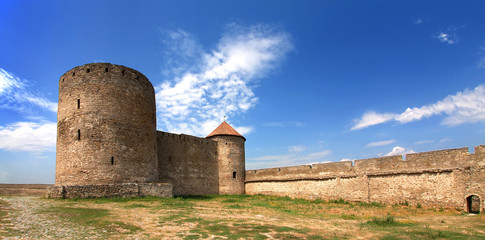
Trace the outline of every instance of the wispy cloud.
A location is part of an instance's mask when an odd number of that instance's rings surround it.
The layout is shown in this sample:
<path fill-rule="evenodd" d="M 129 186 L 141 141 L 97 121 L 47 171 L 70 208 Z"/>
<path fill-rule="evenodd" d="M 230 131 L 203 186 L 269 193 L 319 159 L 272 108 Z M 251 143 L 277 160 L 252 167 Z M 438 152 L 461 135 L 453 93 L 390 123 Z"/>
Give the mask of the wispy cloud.
<path fill-rule="evenodd" d="M 480 46 L 479 49 L 478 54 L 480 58 L 479 59 L 477 63 L 477 67 L 480 68 L 485 68 L 485 46 Z"/>
<path fill-rule="evenodd" d="M 397 115 L 395 114 L 388 113 L 380 114 L 382 113 L 377 113 L 374 111 L 370 111 L 366 113 L 359 119 L 354 121 L 357 123 L 350 129 L 353 130 L 357 130 L 365 128 L 371 126 L 387 122 L 397 117 Z"/>
<path fill-rule="evenodd" d="M 42 97 L 38 94 L 33 91 L 28 81 L 21 79 L 1 68 L 0 69 L 0 108 L 10 109 L 23 112 L 31 110 L 34 107 L 39 107 L 48 110 L 52 112 L 57 112 L 57 103 Z"/>
<path fill-rule="evenodd" d="M 442 143 L 447 142 L 452 140 L 449 138 L 444 138 L 440 140 L 439 139 L 439 143 Z"/>
<path fill-rule="evenodd" d="M 278 67 L 285 56 L 292 48 L 289 34 L 267 25 L 262 24 L 248 27 L 244 27 L 231 23 L 215 48 L 206 52 L 191 35 L 182 30 L 170 31 L 164 31 L 164 42 L 172 54 L 178 49 L 181 56 L 177 58 L 179 62 L 174 62 L 176 71 L 172 71 L 173 77 L 156 87 L 156 98 L 158 111 L 159 126 L 173 132 L 181 132 L 189 134 L 205 135 L 211 132 L 222 120 L 224 115 L 229 117 L 246 112 L 255 106 L 258 100 L 253 90 L 257 79 L 264 77 L 268 72 Z M 245 130 L 251 130 L 247 126 Z"/>
<path fill-rule="evenodd" d="M 290 153 L 296 153 L 301 152 L 307 149 L 305 148 L 307 147 L 300 145 L 296 145 L 298 146 L 290 146 L 288 150 L 289 150 Z"/>
<path fill-rule="evenodd" d="M 433 37 L 437 39 L 441 42 L 446 43 L 451 45 L 454 44 L 458 43 L 459 39 L 457 35 L 457 28 L 455 27 L 450 27 L 445 31 L 438 31 Z"/>
<path fill-rule="evenodd" d="M 5 126 L 0 126 L 0 149 L 15 151 L 43 152 L 48 151 L 55 151 L 56 141 L 56 132 L 57 126 L 55 122 L 46 122 L 42 123 L 28 122 L 19 122 Z"/>
<path fill-rule="evenodd" d="M 350 130 L 356 130 L 383 123 L 388 122 L 392 120 L 397 121 L 403 124 L 416 121 L 436 115 L 444 114 L 447 115 L 442 122 L 443 125 L 450 126 L 455 126 L 467 123 L 485 122 L 485 85 L 481 85 L 472 90 L 467 89 L 463 92 L 459 92 L 454 95 L 447 96 L 446 98 L 433 104 L 420 107 L 408 108 L 401 114 L 385 113 L 383 114 L 372 111 L 366 113 L 359 119 L 355 120 L 355 124 Z"/>
<path fill-rule="evenodd" d="M 413 144 L 417 145 L 424 144 L 434 143 L 436 141 L 434 140 L 420 140 L 422 141 L 418 141 Z"/>
<path fill-rule="evenodd" d="M 414 20 L 414 24 L 418 25 L 423 23 L 423 19 L 422 18 L 418 18 Z"/>
<path fill-rule="evenodd" d="M 415 151 L 413 150 L 406 150 L 405 148 L 398 146 L 397 146 L 393 148 L 392 151 L 384 155 L 386 156 L 403 155 L 409 154 L 411 153 L 415 153 Z"/>
<path fill-rule="evenodd" d="M 267 155 L 258 157 L 248 158 L 246 165 L 248 169 L 268 168 L 273 167 L 279 167 L 300 165 L 327 162 L 326 157 L 331 154 L 331 150 L 321 150 L 316 152 L 291 152 L 286 154 L 276 155 Z"/>
<path fill-rule="evenodd" d="M 268 127 L 285 127 L 289 126 L 296 127 L 303 127 L 303 123 L 296 121 L 276 121 L 274 122 L 267 122 L 263 124 L 263 126 Z"/>
<path fill-rule="evenodd" d="M 388 145 L 393 143 L 397 140 L 388 140 L 384 141 L 372 142 L 369 143 L 365 146 L 366 148 L 371 147 L 375 147 Z"/>

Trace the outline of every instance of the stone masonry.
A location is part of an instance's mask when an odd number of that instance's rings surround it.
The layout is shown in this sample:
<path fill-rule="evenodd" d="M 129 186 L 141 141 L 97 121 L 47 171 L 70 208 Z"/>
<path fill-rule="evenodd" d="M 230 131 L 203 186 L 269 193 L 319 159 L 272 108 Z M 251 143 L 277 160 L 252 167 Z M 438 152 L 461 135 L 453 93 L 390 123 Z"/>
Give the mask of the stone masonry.
<path fill-rule="evenodd" d="M 470 153 L 468 148 L 451 149 L 421 153 L 407 154 L 404 159 L 400 156 L 396 156 L 350 161 L 254 170 L 246 171 L 246 194 L 261 194 L 296 197 L 300 198 L 333 200 L 342 199 L 349 201 L 380 202 L 393 204 L 406 202 L 413 205 L 419 204 L 429 207 L 450 207 L 460 209 L 478 208 L 483 211 L 485 192 L 485 145 L 475 147 L 475 153 Z"/>
<path fill-rule="evenodd" d="M 215 194 L 224 193 L 244 193 L 245 170 L 244 165 L 244 145 L 245 139 L 224 121 L 215 133 L 206 138 L 200 138 L 183 134 L 179 135 L 156 130 L 156 113 L 154 88 L 148 79 L 138 71 L 123 66 L 106 63 L 93 63 L 73 68 L 60 77 L 59 84 L 59 94 L 55 186 L 49 187 L 46 196 L 54 198 L 70 198 L 154 195 L 158 196 Z"/>
<path fill-rule="evenodd" d="M 396 156 L 349 161 L 245 171 L 245 138 L 224 121 L 206 138 L 156 131 L 156 113 L 154 88 L 148 79 L 138 71 L 123 66 L 106 63 L 93 63 L 73 68 L 60 77 L 59 84 L 59 95 L 56 164 L 56 180 L 54 186 L 48 187 L 46 196 L 54 198 L 72 198 L 152 195 L 166 197 L 174 195 L 233 194 L 264 194 L 323 200 L 342 199 L 349 201 L 420 204 L 431 207 L 451 207 L 472 212 L 483 212 L 485 193 L 485 146 L 476 146 L 473 154 L 466 148 L 452 149 Z"/>

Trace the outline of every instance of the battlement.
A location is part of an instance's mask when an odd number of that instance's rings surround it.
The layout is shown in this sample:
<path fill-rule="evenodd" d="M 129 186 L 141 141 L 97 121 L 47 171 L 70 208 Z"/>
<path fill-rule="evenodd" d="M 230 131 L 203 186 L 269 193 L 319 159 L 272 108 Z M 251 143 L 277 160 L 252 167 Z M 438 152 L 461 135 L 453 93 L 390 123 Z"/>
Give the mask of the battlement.
<path fill-rule="evenodd" d="M 328 178 L 347 177 L 361 175 L 374 175 L 421 172 L 435 172 L 441 169 L 445 171 L 452 169 L 456 169 L 468 167 L 480 163 L 485 164 L 485 145 L 475 146 L 475 153 L 470 153 L 467 147 L 408 154 L 404 157 L 399 155 L 357 160 L 351 161 L 321 163 L 319 164 L 294 166 L 252 170 L 246 171 L 246 182 L 271 181 L 284 181 L 326 179 Z"/>
<path fill-rule="evenodd" d="M 60 89 L 65 86 L 70 86 L 76 84 L 80 84 L 79 80 L 84 81 L 88 79 L 93 80 L 99 80 L 104 78 L 102 76 L 108 76 L 109 74 L 109 78 L 124 79 L 132 80 L 141 82 L 149 88 L 154 89 L 151 83 L 146 76 L 136 70 L 125 66 L 108 63 L 91 63 L 76 67 L 75 67 L 68 71 L 60 77 L 59 82 L 59 87 Z"/>
<path fill-rule="evenodd" d="M 210 144 L 215 146 L 218 143 L 213 140 L 208 138 L 202 138 L 190 135 L 182 134 L 178 134 L 161 131 L 157 130 L 157 138 L 158 138 L 160 142 L 162 139 L 177 142 L 190 142 L 204 144 Z"/>
<path fill-rule="evenodd" d="M 466 200 L 470 195 L 484 196 L 482 186 L 485 181 L 483 174 L 485 170 L 485 145 L 474 147 L 475 153 L 471 153 L 467 147 L 409 154 L 405 156 L 393 156 L 356 160 L 352 161 L 334 162 L 286 167 L 251 170 L 246 171 L 246 193 L 251 194 L 264 194 L 306 198 L 337 199 L 344 199 L 350 201 L 375 201 L 393 203 L 407 201 L 412 204 L 420 203 L 424 206 L 442 206 L 462 208 L 466 207 Z"/>

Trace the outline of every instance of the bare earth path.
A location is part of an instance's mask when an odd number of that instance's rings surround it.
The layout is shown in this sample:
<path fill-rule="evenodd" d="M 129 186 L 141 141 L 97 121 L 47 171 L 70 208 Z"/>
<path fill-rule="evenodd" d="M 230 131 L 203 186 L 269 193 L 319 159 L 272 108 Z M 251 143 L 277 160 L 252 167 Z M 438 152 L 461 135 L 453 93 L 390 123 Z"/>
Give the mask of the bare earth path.
<path fill-rule="evenodd" d="M 0 239 L 485 239 L 485 214 L 474 215 L 465 214 L 451 209 L 424 209 L 420 207 L 395 205 L 391 206 L 378 203 L 351 203 L 343 201 L 311 201 L 278 197 L 237 195 L 233 196 L 211 196 L 176 198 L 89 199 L 79 200 L 57 200 L 34 197 L 0 196 Z"/>
<path fill-rule="evenodd" d="M 87 233 L 92 234 L 93 239 L 97 236 L 96 232 L 86 227 L 70 223 L 70 222 L 55 218 L 50 217 L 47 213 L 43 213 L 44 210 L 52 206 L 52 201 L 42 199 L 38 197 L 0 197 L 0 201 L 3 201 L 7 203 L 4 209 L 8 212 L 6 223 L 2 224 L 2 228 L 9 229 L 10 232 L 17 233 L 16 236 L 7 237 L 4 239 L 75 239 Z"/>

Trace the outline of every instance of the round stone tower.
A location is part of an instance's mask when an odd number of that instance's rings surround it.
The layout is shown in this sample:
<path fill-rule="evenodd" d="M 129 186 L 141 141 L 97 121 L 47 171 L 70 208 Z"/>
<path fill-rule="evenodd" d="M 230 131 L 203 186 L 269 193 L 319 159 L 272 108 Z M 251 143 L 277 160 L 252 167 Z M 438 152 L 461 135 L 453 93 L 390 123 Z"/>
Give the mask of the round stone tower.
<path fill-rule="evenodd" d="M 217 142 L 217 153 L 219 177 L 219 194 L 245 194 L 245 141 L 246 139 L 235 130 L 226 122 L 224 121 L 210 134 L 207 137 Z"/>
<path fill-rule="evenodd" d="M 154 88 L 147 78 L 138 71 L 124 66 L 105 63 L 93 63 L 73 68 L 60 77 L 59 88 L 56 163 L 56 185 L 82 185 L 124 183 L 135 183 L 152 182 L 157 180 L 156 141 L 156 112 Z"/>

